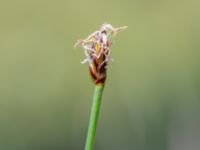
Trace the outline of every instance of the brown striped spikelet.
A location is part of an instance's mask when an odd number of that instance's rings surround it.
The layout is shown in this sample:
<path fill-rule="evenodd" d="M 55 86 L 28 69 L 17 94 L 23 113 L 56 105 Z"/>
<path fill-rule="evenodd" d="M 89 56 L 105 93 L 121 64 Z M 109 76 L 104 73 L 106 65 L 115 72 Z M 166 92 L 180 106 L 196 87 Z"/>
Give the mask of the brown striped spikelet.
<path fill-rule="evenodd" d="M 110 55 L 111 50 L 110 49 L 112 42 L 110 38 L 110 36 L 114 36 L 119 32 L 127 28 L 127 26 L 120 27 L 116 28 L 114 28 L 109 24 L 103 24 L 100 29 L 96 31 L 89 35 L 86 39 L 80 40 L 75 44 L 75 48 L 78 45 L 82 47 L 83 47 L 86 58 L 82 63 L 87 63 L 88 61 L 90 74 L 95 83 L 96 84 L 100 84 L 98 83 L 104 84 L 104 83 L 106 79 L 106 73 L 108 64 L 111 58 Z"/>

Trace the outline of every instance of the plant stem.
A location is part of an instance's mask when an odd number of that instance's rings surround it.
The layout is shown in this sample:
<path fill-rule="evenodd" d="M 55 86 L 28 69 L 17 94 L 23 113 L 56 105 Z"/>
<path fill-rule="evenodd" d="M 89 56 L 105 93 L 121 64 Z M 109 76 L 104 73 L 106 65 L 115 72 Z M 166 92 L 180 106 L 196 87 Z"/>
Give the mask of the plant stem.
<path fill-rule="evenodd" d="M 104 85 L 102 84 L 97 84 L 99 85 L 95 85 L 93 100 L 92 108 L 91 109 L 89 125 L 88 130 L 87 137 L 85 145 L 85 150 L 93 150 L 93 148 L 95 136 L 97 125 L 98 118 L 99 116 L 101 101 L 103 91 L 104 87 Z"/>

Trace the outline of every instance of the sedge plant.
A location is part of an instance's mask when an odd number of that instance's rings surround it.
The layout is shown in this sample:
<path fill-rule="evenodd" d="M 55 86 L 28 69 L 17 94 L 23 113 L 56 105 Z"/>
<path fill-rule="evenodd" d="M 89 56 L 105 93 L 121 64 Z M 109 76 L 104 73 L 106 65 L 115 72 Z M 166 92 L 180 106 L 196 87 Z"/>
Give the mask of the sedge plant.
<path fill-rule="evenodd" d="M 89 123 L 87 136 L 85 146 L 85 150 L 93 150 L 94 143 L 95 139 L 95 135 L 100 111 L 100 107 L 102 99 L 103 90 L 105 85 L 106 78 L 106 74 L 109 62 L 112 60 L 110 55 L 111 51 L 110 48 L 112 44 L 112 40 L 111 38 L 117 34 L 119 32 L 127 28 L 127 26 L 126 26 L 115 28 L 111 25 L 106 23 L 101 26 L 99 30 L 96 31 L 91 34 L 85 39 L 78 40 L 74 47 L 78 46 L 83 47 L 86 58 L 80 63 L 87 63 L 89 68 L 90 76 L 92 79 L 95 86 L 94 89 L 93 101 L 90 115 L 90 119 Z"/>

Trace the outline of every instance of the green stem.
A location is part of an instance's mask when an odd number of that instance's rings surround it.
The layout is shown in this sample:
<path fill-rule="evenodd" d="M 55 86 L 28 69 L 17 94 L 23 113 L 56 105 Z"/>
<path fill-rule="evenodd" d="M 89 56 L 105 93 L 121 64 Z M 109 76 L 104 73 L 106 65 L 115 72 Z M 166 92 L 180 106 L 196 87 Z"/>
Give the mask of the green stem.
<path fill-rule="evenodd" d="M 88 130 L 87 137 L 86 141 L 85 150 L 93 150 L 93 148 L 95 136 L 97 125 L 98 118 L 99 116 L 101 101 L 103 91 L 104 87 L 104 85 L 103 84 L 99 84 L 95 86 L 94 94 L 93 98 L 93 102 L 91 110 L 90 119 Z"/>

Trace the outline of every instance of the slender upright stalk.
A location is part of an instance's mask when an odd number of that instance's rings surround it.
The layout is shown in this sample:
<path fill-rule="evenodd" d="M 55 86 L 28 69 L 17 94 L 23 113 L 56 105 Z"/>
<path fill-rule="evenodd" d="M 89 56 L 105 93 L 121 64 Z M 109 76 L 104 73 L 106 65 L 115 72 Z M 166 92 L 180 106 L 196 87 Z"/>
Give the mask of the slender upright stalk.
<path fill-rule="evenodd" d="M 90 115 L 90 118 L 88 130 L 87 137 L 85 145 L 85 150 L 93 150 L 93 148 L 95 136 L 97 126 L 97 122 L 99 117 L 100 108 L 102 96 L 103 91 L 104 87 L 104 85 L 102 84 L 98 84 L 96 85 L 95 86 L 94 94 L 93 98 L 93 102 Z"/>

